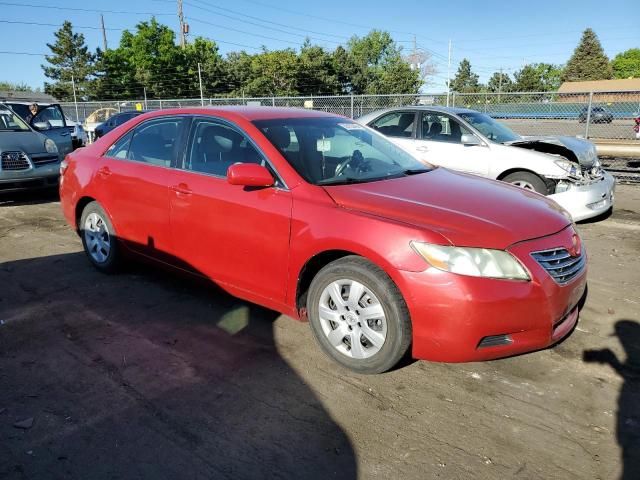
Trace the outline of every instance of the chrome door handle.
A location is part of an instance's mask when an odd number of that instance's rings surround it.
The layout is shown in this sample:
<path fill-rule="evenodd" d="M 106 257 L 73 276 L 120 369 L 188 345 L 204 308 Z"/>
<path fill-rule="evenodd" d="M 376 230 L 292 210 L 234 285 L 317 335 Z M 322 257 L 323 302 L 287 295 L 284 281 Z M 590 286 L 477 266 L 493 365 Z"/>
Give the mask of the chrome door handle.
<path fill-rule="evenodd" d="M 98 174 L 103 177 L 107 177 L 111 175 L 112 173 L 108 167 L 104 166 L 105 167 L 101 167 L 98 171 Z"/>
<path fill-rule="evenodd" d="M 426 146 L 420 146 L 416 147 L 416 150 L 420 152 L 428 152 L 429 150 L 430 149 Z"/>
<path fill-rule="evenodd" d="M 69 136 L 70 132 L 66 131 L 67 132 L 62 132 L 61 131 L 60 136 Z"/>

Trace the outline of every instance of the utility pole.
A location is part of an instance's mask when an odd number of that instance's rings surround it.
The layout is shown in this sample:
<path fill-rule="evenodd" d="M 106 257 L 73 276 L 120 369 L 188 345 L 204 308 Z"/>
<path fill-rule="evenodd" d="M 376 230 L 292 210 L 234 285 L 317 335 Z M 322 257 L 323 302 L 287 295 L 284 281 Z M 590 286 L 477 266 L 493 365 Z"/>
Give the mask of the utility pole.
<path fill-rule="evenodd" d="M 180 30 L 180 44 L 182 48 L 186 48 L 186 35 L 187 27 L 184 21 L 183 8 L 183 0 L 178 0 L 177 2 L 178 14 Z"/>
<path fill-rule="evenodd" d="M 76 117 L 76 122 L 80 121 L 79 120 L 79 116 L 77 100 L 76 93 L 75 80 L 73 74 L 72 77 L 72 81 L 73 95 L 75 107 Z"/>
<path fill-rule="evenodd" d="M 446 106 L 449 107 L 450 89 L 450 77 L 451 63 L 451 59 L 452 45 L 451 40 L 449 40 L 448 49 L 448 56 L 447 77 L 447 91 Z"/>
<path fill-rule="evenodd" d="M 103 40 L 103 43 L 104 51 L 106 51 L 108 47 L 107 46 L 107 40 L 105 27 L 104 22 L 103 14 L 100 15 L 101 23 L 101 28 Z"/>
<path fill-rule="evenodd" d="M 500 71 L 499 81 L 498 96 L 498 103 L 500 100 L 501 90 L 502 86 L 503 74 L 503 69 L 501 66 Z"/>
<path fill-rule="evenodd" d="M 198 73 L 200 90 L 201 102 L 201 106 L 205 106 L 204 105 L 203 89 L 202 84 L 201 69 L 201 65 L 202 64 L 198 63 Z"/>

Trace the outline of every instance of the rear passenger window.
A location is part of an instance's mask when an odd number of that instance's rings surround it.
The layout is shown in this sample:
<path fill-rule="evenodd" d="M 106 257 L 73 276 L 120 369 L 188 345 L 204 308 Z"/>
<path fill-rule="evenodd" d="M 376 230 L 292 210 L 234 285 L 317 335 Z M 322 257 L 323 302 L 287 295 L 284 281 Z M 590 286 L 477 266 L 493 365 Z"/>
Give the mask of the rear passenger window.
<path fill-rule="evenodd" d="M 182 118 L 174 118 L 170 119 L 165 119 L 148 121 L 136 128 L 130 143 L 127 156 L 128 159 L 160 166 L 169 167 L 174 157 L 183 122 Z"/>
<path fill-rule="evenodd" d="M 392 137 L 399 137 L 410 138 L 413 136 L 413 132 L 415 120 L 415 114 L 412 112 L 393 112 L 382 117 L 373 122 L 370 126 L 384 135 Z"/>
<path fill-rule="evenodd" d="M 199 121 L 195 127 L 183 169 L 225 177 L 228 167 L 235 163 L 250 163 L 265 164 L 262 156 L 254 147 L 243 134 L 223 124 L 212 121 Z"/>

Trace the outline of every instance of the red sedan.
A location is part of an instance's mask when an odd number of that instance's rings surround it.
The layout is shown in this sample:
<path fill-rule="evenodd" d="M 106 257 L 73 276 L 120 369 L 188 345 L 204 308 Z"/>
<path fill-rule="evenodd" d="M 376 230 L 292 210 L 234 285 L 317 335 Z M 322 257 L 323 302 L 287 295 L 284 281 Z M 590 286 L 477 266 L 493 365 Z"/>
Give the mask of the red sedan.
<path fill-rule="evenodd" d="M 379 134 L 344 117 L 306 110 L 244 107 L 238 108 L 191 108 L 146 113 L 117 128 L 92 145 L 70 154 L 62 164 L 60 191 L 64 215 L 80 235 L 89 260 L 101 271 L 112 272 L 126 254 L 136 254 L 210 279 L 234 295 L 300 319 L 307 319 L 321 348 L 338 363 L 361 373 L 376 373 L 391 369 L 410 347 L 414 358 L 455 362 L 491 359 L 544 348 L 566 336 L 577 322 L 577 307 L 586 286 L 586 254 L 567 214 L 554 202 L 524 189 L 439 168 L 426 167 Z"/>

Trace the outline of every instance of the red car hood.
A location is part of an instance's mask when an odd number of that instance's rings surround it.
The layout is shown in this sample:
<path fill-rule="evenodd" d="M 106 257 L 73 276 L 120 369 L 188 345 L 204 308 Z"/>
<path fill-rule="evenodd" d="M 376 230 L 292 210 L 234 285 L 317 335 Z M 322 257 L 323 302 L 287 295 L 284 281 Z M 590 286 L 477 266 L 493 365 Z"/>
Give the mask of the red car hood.
<path fill-rule="evenodd" d="M 407 223 L 439 233 L 448 239 L 453 245 L 503 249 L 517 242 L 553 234 L 565 228 L 570 222 L 558 204 L 538 194 L 500 182 L 454 172 L 441 168 L 437 168 L 430 172 L 396 179 L 358 184 L 324 187 L 328 193 L 339 206 Z"/>

